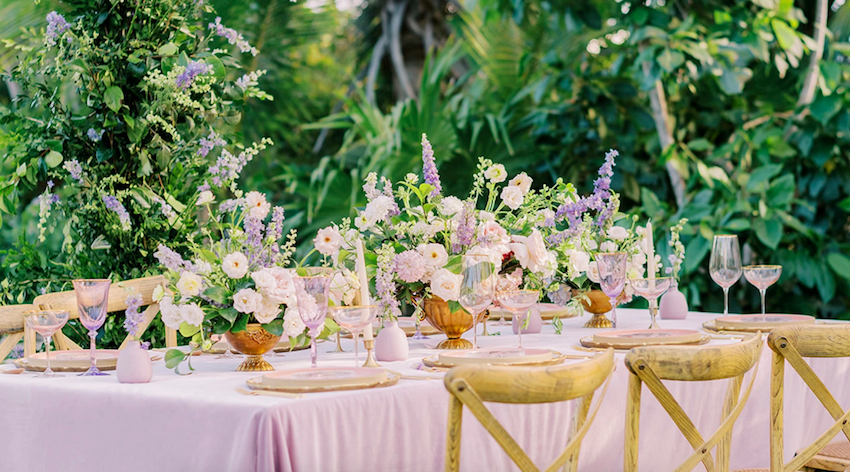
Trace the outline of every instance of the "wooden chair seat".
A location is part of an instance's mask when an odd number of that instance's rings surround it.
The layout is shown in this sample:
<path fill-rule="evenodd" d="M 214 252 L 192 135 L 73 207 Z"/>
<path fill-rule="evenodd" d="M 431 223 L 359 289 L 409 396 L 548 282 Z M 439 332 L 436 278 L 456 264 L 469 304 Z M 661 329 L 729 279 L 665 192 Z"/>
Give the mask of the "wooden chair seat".
<path fill-rule="evenodd" d="M 770 468 L 750 468 L 746 469 L 737 469 L 731 472 L 770 472 Z"/>
<path fill-rule="evenodd" d="M 827 445 L 806 464 L 807 468 L 838 472 L 843 472 L 850 467 L 850 442 L 846 441 L 838 441 Z"/>

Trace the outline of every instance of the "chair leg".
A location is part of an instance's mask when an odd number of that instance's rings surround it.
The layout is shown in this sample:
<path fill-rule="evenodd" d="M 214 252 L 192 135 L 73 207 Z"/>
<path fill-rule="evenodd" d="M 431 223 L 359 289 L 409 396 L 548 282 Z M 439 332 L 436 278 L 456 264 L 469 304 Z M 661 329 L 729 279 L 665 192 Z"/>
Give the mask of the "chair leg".
<path fill-rule="evenodd" d="M 635 375 L 630 373 L 629 376 L 626 417 L 624 454 L 625 458 L 624 463 L 624 472 L 637 472 L 638 462 L 639 427 L 640 405 L 641 390 L 642 384 L 640 379 Z"/>
<path fill-rule="evenodd" d="M 459 399 L 450 393 L 447 434 L 445 469 L 446 472 L 458 472 L 460 468 L 460 451 L 462 423 L 462 411 L 463 405 Z"/>
<path fill-rule="evenodd" d="M 35 353 L 36 347 L 36 333 L 27 326 L 24 326 L 24 356 L 27 357 Z"/>
<path fill-rule="evenodd" d="M 0 343 L 0 362 L 2 362 L 9 354 L 23 337 L 25 333 L 21 332 L 8 334 Z"/>

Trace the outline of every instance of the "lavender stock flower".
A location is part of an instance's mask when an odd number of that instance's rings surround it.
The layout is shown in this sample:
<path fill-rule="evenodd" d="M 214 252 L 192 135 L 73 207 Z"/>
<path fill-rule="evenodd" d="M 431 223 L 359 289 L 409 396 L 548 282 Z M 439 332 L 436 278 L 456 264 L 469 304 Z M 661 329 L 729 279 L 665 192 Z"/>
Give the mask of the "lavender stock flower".
<path fill-rule="evenodd" d="M 63 16 L 55 11 L 51 11 L 47 16 L 46 19 L 48 23 L 45 34 L 45 40 L 48 46 L 54 46 L 56 43 L 56 39 L 63 33 L 70 28 L 70 25 Z"/>
<path fill-rule="evenodd" d="M 393 193 L 392 184 L 390 180 L 385 177 L 381 177 L 381 181 L 383 185 L 383 195 L 388 197 L 393 201 L 393 205 L 387 214 L 387 218 L 391 218 L 400 214 L 400 210 L 398 205 L 395 201 Z"/>
<path fill-rule="evenodd" d="M 178 253 L 160 243 L 153 255 L 167 270 L 178 272 L 184 269 L 190 268 L 191 264 L 183 259 Z"/>
<path fill-rule="evenodd" d="M 176 85 L 182 89 L 186 89 L 191 86 L 194 80 L 197 76 L 209 73 L 213 67 L 201 61 L 190 61 L 183 72 L 175 79 Z"/>
<path fill-rule="evenodd" d="M 81 184 L 83 181 L 83 173 L 82 168 L 79 162 L 75 159 L 70 161 L 66 161 L 63 166 L 64 169 L 69 172 L 72 178 Z"/>
<path fill-rule="evenodd" d="M 141 294 L 133 293 L 128 296 L 125 302 L 127 305 L 125 312 L 124 328 L 131 337 L 136 337 L 139 326 L 144 321 L 144 313 L 139 311 L 143 300 Z"/>
<path fill-rule="evenodd" d="M 221 17 L 216 17 L 215 21 L 208 25 L 209 29 L 214 30 L 215 34 L 226 39 L 230 45 L 235 45 L 244 53 L 249 52 L 255 57 L 259 52 L 256 48 L 251 46 L 244 38 L 244 37 L 235 30 L 231 28 L 228 28 L 221 24 Z"/>
<path fill-rule="evenodd" d="M 124 231 L 128 231 L 131 227 L 130 216 L 126 209 L 118 200 L 115 196 L 109 195 L 103 196 L 103 201 L 106 206 L 106 208 L 114 212 L 118 217 Z"/>
<path fill-rule="evenodd" d="M 423 171 L 425 182 L 435 187 L 430 194 L 431 199 L 437 196 L 442 192 L 440 177 L 435 162 L 434 152 L 430 143 L 425 133 L 423 133 L 421 142 L 422 148 Z"/>
<path fill-rule="evenodd" d="M 226 142 L 219 136 L 212 130 L 207 138 L 202 137 L 199 141 L 200 147 L 197 152 L 198 155 L 205 157 L 216 147 L 221 146 L 225 146 Z"/>
<path fill-rule="evenodd" d="M 463 247 L 471 244 L 475 234 L 476 224 L 472 202 L 466 201 L 459 218 L 459 223 L 456 235 L 457 241 L 451 245 L 453 252 L 459 252 Z"/>

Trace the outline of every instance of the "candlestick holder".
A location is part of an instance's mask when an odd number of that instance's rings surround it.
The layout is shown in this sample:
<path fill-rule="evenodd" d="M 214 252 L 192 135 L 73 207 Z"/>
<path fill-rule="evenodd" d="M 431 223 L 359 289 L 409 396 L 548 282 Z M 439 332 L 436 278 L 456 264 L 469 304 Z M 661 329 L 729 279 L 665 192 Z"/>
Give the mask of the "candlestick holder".
<path fill-rule="evenodd" d="M 347 352 L 342 348 L 340 338 L 340 334 L 339 330 L 336 334 L 336 346 L 334 350 L 330 351 L 327 352 L 329 353 L 338 353 Z"/>
<path fill-rule="evenodd" d="M 367 352 L 367 357 L 366 361 L 362 367 L 381 367 L 376 361 L 374 357 L 373 351 L 374 347 L 374 340 L 364 340 L 364 345 Z"/>

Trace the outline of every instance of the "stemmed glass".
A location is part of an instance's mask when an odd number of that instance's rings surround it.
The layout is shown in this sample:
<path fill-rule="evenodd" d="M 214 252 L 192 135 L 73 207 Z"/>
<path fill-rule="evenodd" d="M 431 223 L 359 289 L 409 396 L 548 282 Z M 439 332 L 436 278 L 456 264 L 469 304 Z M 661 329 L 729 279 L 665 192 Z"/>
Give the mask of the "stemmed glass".
<path fill-rule="evenodd" d="M 323 325 L 328 311 L 329 293 L 332 277 L 332 270 L 328 268 L 306 268 L 306 276 L 293 277 L 293 282 L 297 299 L 299 315 L 309 330 L 309 334 L 311 338 L 311 367 L 317 367 L 317 356 L 316 339 Z"/>
<path fill-rule="evenodd" d="M 216 359 L 229 359 L 233 358 L 242 357 L 234 354 L 231 350 L 230 344 L 227 340 L 226 336 L 220 334 L 217 342 L 224 342 L 226 346 L 226 350 L 224 353 L 217 356 Z"/>
<path fill-rule="evenodd" d="M 649 309 L 651 317 L 651 323 L 648 329 L 658 329 L 660 328 L 656 322 L 656 318 L 658 311 L 657 299 L 668 290 L 672 282 L 672 277 L 663 277 L 659 278 L 649 278 L 629 279 L 629 283 L 636 294 L 646 299 L 649 303 Z"/>
<path fill-rule="evenodd" d="M 600 253 L 596 254 L 595 259 L 597 263 L 602 291 L 609 297 L 612 308 L 612 324 L 613 328 L 617 328 L 616 300 L 622 292 L 625 286 L 626 276 L 626 265 L 628 258 L 628 254 L 624 252 L 612 252 L 610 253 Z"/>
<path fill-rule="evenodd" d="M 536 304 L 539 299 L 540 292 L 537 290 L 512 290 L 497 292 L 496 299 L 502 307 L 511 312 L 513 316 L 517 319 L 517 324 L 518 328 L 517 332 L 519 341 L 519 348 L 523 348 L 521 336 L 523 327 L 523 322 L 530 308 Z"/>
<path fill-rule="evenodd" d="M 415 333 L 411 338 L 415 340 L 420 340 L 429 339 L 429 337 L 422 334 L 421 329 L 421 322 L 425 319 L 420 315 L 425 314 L 421 307 L 421 303 L 422 301 L 421 297 L 417 296 L 413 298 L 413 302 L 415 306 L 413 316 L 415 323 Z"/>
<path fill-rule="evenodd" d="M 364 330 L 366 326 L 370 325 L 377 316 L 380 310 L 380 306 L 371 305 L 366 306 L 337 306 L 330 309 L 333 319 L 343 328 L 350 332 L 354 341 L 355 367 L 359 367 L 358 335 Z"/>
<path fill-rule="evenodd" d="M 728 315 L 729 311 L 728 292 L 730 287 L 736 283 L 740 278 L 742 274 L 742 267 L 739 243 L 736 235 L 714 235 L 713 244 L 710 259 L 710 276 L 715 282 L 723 288 L 724 294 L 724 315 Z"/>
<path fill-rule="evenodd" d="M 79 376 L 92 376 L 109 375 L 99 370 L 96 365 L 96 341 L 97 331 L 105 321 L 108 304 L 108 297 L 111 281 L 107 279 L 78 279 L 73 281 L 81 323 L 87 328 L 90 339 L 90 355 L 91 367 Z"/>
<path fill-rule="evenodd" d="M 766 290 L 780 278 L 782 271 L 782 266 L 778 265 L 751 265 L 743 267 L 743 272 L 746 279 L 759 290 L 761 297 L 762 316 L 766 314 L 766 305 L 765 300 Z"/>
<path fill-rule="evenodd" d="M 26 325 L 31 329 L 41 335 L 44 339 L 47 366 L 44 372 L 35 376 L 40 378 L 63 377 L 63 374 L 53 372 L 50 365 L 50 345 L 53 334 L 59 330 L 65 325 L 69 318 L 69 313 L 66 309 L 62 311 L 53 310 L 49 311 L 42 311 L 28 312 L 24 314 Z"/>
<path fill-rule="evenodd" d="M 487 255 L 463 255 L 462 260 L 462 280 L 458 302 L 473 318 L 473 349 L 477 349 L 477 322 L 480 315 L 492 304 L 494 293 L 495 283 L 493 269 L 493 264 Z"/>

